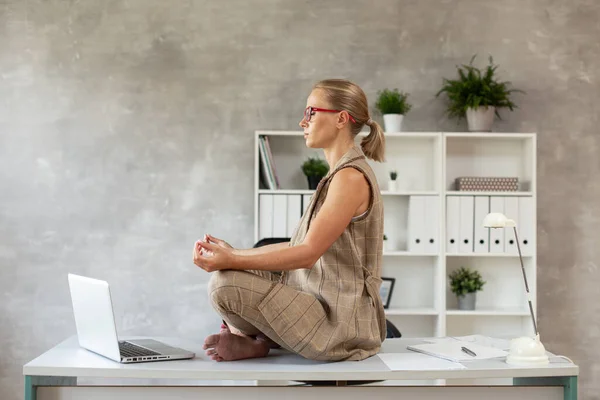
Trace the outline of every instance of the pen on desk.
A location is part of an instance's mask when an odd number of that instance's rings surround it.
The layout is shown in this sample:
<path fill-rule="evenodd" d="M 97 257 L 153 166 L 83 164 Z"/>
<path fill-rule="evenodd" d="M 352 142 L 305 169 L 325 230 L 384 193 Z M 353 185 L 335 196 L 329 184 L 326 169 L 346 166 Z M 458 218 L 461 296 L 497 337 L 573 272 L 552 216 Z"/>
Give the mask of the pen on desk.
<path fill-rule="evenodd" d="M 476 356 L 476 353 L 469 349 L 463 346 L 462 348 L 461 346 L 461 350 L 467 354 L 474 357 Z"/>

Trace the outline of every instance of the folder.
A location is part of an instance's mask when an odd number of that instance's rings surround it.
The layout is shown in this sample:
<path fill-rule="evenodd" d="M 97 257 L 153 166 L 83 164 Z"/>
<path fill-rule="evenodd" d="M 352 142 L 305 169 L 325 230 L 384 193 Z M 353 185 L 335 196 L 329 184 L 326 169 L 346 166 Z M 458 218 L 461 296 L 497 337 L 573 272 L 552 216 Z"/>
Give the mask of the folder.
<path fill-rule="evenodd" d="M 529 256 L 533 255 L 535 248 L 534 238 L 535 228 L 533 223 L 534 219 L 534 203 L 532 197 L 519 197 L 519 225 L 517 226 L 517 230 L 520 242 L 521 251 L 524 256 Z"/>
<path fill-rule="evenodd" d="M 430 343 L 414 345 L 408 345 L 407 349 L 451 361 L 458 362 L 488 359 L 507 356 L 507 351 L 493 347 L 481 345 L 470 342 L 450 339 L 434 343 Z M 474 356 L 470 355 L 462 351 L 462 346 L 477 354 Z"/>
<path fill-rule="evenodd" d="M 309 205 L 312 199 L 312 196 L 314 195 L 305 194 L 307 195 L 302 195 L 302 215 L 304 215 L 304 214 L 308 208 Z"/>
<path fill-rule="evenodd" d="M 263 176 L 266 181 L 268 189 L 272 190 L 277 188 L 273 174 L 271 168 L 270 162 L 267 151 L 265 143 L 265 137 L 260 135 L 259 140 L 259 152 L 261 163 L 261 168 L 262 166 L 261 172 Z"/>
<path fill-rule="evenodd" d="M 415 253 L 422 253 L 425 251 L 424 240 L 425 208 L 425 196 L 409 196 L 408 226 L 409 230 L 408 235 L 409 239 L 408 250 Z"/>
<path fill-rule="evenodd" d="M 459 227 L 459 234 L 458 253 L 473 253 L 474 225 L 474 196 L 461 196 L 460 200 Z"/>
<path fill-rule="evenodd" d="M 459 231 L 460 209 L 460 196 L 447 196 L 446 203 L 446 253 L 458 253 Z"/>
<path fill-rule="evenodd" d="M 424 237 L 424 252 L 428 254 L 434 254 L 438 252 L 439 244 L 439 200 L 438 196 L 424 196 L 425 207 L 424 210 L 424 228 L 425 232 Z"/>
<path fill-rule="evenodd" d="M 272 233 L 273 237 L 286 237 L 287 233 L 287 195 L 273 195 L 273 215 L 272 220 L 273 226 Z"/>
<path fill-rule="evenodd" d="M 490 253 L 504 253 L 504 242 L 505 228 L 488 228 L 490 235 Z M 504 213 L 504 197 L 496 196 L 490 196 L 490 212 Z"/>
<path fill-rule="evenodd" d="M 292 237 L 301 217 L 302 211 L 302 195 L 288 195 L 287 200 L 287 221 L 286 225 L 287 229 L 287 233 L 286 237 Z"/>
<path fill-rule="evenodd" d="M 272 176 L 274 185 L 274 189 L 280 189 L 280 185 L 278 176 L 276 170 L 273 155 L 271 151 L 271 149 L 269 139 L 270 141 L 269 136 L 262 136 L 266 150 L 267 160 L 268 158 L 268 163 L 270 167 L 270 171 Z"/>
<path fill-rule="evenodd" d="M 490 209 L 490 200 L 489 196 L 476 196 L 474 202 L 475 207 L 474 222 L 474 253 L 489 253 L 489 244 L 490 234 L 489 229 L 483 226 L 483 222 Z"/>
<path fill-rule="evenodd" d="M 259 197 L 259 239 L 269 237 L 273 237 L 273 195 L 267 194 L 260 194 Z"/>
<path fill-rule="evenodd" d="M 519 206 L 518 208 L 519 199 L 516 197 L 504 197 L 504 213 L 506 217 L 515 221 L 518 229 L 520 229 L 519 214 Z M 518 255 L 518 251 L 514 233 L 514 229 L 512 227 L 504 229 L 504 239 L 505 253 L 509 254 Z"/>

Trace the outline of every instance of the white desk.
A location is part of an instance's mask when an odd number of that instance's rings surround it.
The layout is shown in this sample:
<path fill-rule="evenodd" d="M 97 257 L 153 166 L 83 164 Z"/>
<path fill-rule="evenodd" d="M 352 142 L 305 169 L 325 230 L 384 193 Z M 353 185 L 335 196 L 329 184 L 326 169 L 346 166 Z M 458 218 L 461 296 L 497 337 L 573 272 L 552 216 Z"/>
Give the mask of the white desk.
<path fill-rule="evenodd" d="M 545 367 L 516 367 L 508 365 L 500 359 L 465 362 L 466 369 L 392 371 L 377 356 L 358 362 L 346 362 L 328 363 L 311 361 L 279 350 L 272 351 L 267 358 L 218 363 L 206 358 L 200 342 L 191 342 L 174 338 L 156 338 L 163 341 L 195 352 L 197 358 L 189 360 L 157 362 L 123 365 L 100 356 L 79 347 L 75 335 L 26 364 L 23 368 L 25 379 L 25 400 L 90 399 L 110 398 L 145 399 L 175 397 L 184 399 L 211 398 L 225 399 L 240 396 L 259 399 L 279 399 L 293 391 L 294 398 L 319 398 L 325 396 L 347 400 L 373 395 L 406 395 L 428 399 L 446 399 L 454 397 L 466 400 L 484 397 L 488 400 L 504 398 L 551 399 L 577 400 L 577 379 L 579 371 L 578 366 L 560 360 Z M 481 378 L 512 378 L 512 386 L 452 386 L 448 385 L 414 386 L 381 386 L 376 383 L 351 387 L 352 381 L 411 380 L 479 379 Z M 405 346 L 423 342 L 417 339 L 386 339 L 381 352 L 394 353 L 409 352 Z M 298 384 L 287 386 L 236 386 L 234 381 L 294 381 Z M 81 385 L 82 378 L 94 378 L 130 380 L 132 384 L 104 385 Z M 329 381 L 329 386 L 314 385 L 308 387 L 298 381 Z M 170 380 L 176 383 L 153 384 L 162 380 Z M 207 387 L 200 382 L 209 380 Z"/>

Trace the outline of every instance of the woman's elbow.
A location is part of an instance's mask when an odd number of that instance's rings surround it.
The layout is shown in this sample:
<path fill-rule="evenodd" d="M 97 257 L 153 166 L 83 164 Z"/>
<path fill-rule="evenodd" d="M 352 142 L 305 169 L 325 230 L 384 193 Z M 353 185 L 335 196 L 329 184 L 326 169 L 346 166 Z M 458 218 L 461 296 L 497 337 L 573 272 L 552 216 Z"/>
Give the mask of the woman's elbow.
<path fill-rule="evenodd" d="M 311 270 L 316 263 L 316 261 L 314 261 L 311 259 L 304 263 L 303 264 L 301 268 L 304 269 Z"/>
<path fill-rule="evenodd" d="M 310 270 L 318 261 L 321 257 L 322 253 L 314 250 L 307 246 L 307 251 L 306 256 L 303 263 L 302 268 Z"/>

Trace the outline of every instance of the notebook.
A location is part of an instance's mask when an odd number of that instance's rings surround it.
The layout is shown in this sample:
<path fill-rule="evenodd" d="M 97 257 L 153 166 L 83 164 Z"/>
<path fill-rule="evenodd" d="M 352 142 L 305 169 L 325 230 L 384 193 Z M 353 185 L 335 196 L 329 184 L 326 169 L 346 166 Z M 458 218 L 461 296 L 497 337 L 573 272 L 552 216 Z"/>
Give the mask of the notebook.
<path fill-rule="evenodd" d="M 500 349 L 481 345 L 470 342 L 457 340 L 447 340 L 441 342 L 412 345 L 407 346 L 407 349 L 451 361 L 458 362 L 496 358 L 507 356 L 507 351 Z M 465 353 L 461 348 L 464 347 L 475 353 L 475 356 Z"/>

